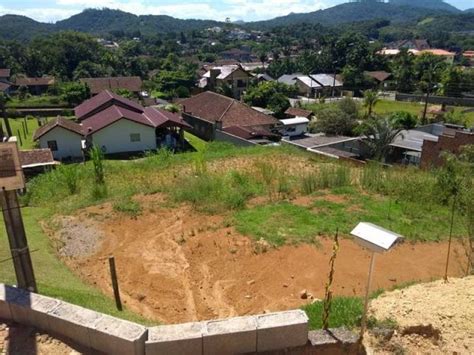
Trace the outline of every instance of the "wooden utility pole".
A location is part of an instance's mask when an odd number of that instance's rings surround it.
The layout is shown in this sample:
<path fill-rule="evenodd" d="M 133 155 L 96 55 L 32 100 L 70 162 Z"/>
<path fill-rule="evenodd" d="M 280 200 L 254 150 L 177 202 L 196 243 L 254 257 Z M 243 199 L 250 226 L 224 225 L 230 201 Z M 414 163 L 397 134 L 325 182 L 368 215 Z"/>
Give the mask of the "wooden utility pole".
<path fill-rule="evenodd" d="M 0 192 L 0 201 L 10 246 L 11 253 L 17 281 L 17 286 L 20 288 L 27 289 L 33 292 L 37 291 L 36 283 L 25 231 L 16 190 L 12 190 L 8 191 L 3 188 Z"/>

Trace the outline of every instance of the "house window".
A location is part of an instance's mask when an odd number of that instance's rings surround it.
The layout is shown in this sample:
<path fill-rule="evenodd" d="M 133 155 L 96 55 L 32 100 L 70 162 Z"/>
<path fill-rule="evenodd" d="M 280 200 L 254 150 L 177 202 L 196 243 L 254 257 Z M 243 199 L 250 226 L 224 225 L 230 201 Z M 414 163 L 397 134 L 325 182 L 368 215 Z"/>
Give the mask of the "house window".
<path fill-rule="evenodd" d="M 139 142 L 141 141 L 141 137 L 139 133 L 133 133 L 131 134 L 130 135 L 130 142 Z"/>
<path fill-rule="evenodd" d="M 245 81 L 241 80 L 237 80 L 237 86 L 238 88 L 242 88 L 246 86 L 246 85 Z"/>
<path fill-rule="evenodd" d="M 57 141 L 55 140 L 51 140 L 53 141 L 47 141 L 47 145 L 50 150 L 53 151 L 57 151 L 58 149 Z"/>

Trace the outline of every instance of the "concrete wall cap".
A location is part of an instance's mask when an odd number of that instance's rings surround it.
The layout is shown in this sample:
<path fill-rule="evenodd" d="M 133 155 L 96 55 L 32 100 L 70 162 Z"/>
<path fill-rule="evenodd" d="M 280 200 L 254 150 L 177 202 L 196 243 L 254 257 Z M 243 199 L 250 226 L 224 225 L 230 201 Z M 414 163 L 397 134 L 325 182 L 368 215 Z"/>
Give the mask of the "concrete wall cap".
<path fill-rule="evenodd" d="M 149 328 L 148 342 L 181 340 L 201 338 L 205 330 L 205 323 L 201 322 L 192 322 L 188 323 L 178 324 L 158 326 Z"/>
<path fill-rule="evenodd" d="M 306 323 L 308 322 L 308 318 L 305 312 L 301 310 L 291 310 L 293 311 L 288 311 L 272 313 L 257 316 L 257 325 L 258 329 L 272 328 L 280 326 L 284 326 L 296 324 Z"/>
<path fill-rule="evenodd" d="M 246 316 L 242 317 L 237 317 L 220 320 L 210 321 L 207 322 L 205 335 L 223 334 L 224 333 L 228 334 L 233 333 L 247 331 L 252 331 L 257 329 L 257 324 L 256 317 L 252 316 Z"/>
<path fill-rule="evenodd" d="M 95 330 L 114 336 L 131 341 L 139 339 L 147 330 L 147 328 L 138 324 L 106 315 L 104 315 L 95 323 L 94 328 Z"/>

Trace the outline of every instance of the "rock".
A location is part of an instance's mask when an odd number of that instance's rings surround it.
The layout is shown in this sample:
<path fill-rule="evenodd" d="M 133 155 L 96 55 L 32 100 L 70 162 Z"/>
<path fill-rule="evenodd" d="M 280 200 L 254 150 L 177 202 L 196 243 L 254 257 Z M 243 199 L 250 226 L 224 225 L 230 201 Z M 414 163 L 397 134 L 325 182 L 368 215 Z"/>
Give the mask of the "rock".
<path fill-rule="evenodd" d="M 255 280 L 249 280 L 248 282 L 247 280 L 247 285 L 253 285 L 255 282 Z"/>
<path fill-rule="evenodd" d="M 283 286 L 284 288 L 288 288 L 290 286 L 286 283 L 284 283 Z"/>
<path fill-rule="evenodd" d="M 245 297 L 246 299 L 250 299 L 253 297 L 250 295 L 246 295 Z"/>
<path fill-rule="evenodd" d="M 300 294 L 300 298 L 303 299 L 307 299 L 308 297 L 308 293 L 306 289 L 305 289 L 301 291 Z"/>

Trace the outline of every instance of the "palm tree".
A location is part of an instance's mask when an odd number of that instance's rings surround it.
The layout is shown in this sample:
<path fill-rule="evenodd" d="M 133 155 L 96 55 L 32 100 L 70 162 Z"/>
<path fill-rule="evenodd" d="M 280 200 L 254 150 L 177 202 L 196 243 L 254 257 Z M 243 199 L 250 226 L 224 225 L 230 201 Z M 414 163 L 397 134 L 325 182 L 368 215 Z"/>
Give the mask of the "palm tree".
<path fill-rule="evenodd" d="M 391 144 L 398 135 L 401 134 L 402 128 L 394 126 L 393 121 L 388 118 L 382 118 L 376 119 L 374 118 L 365 123 L 363 131 L 365 135 L 364 143 L 367 147 L 372 158 L 378 161 L 384 161 Z"/>
<path fill-rule="evenodd" d="M 375 91 L 371 90 L 368 90 L 364 91 L 364 97 L 363 106 L 367 108 L 367 117 L 371 117 L 373 109 L 379 100 L 378 94 Z"/>
<path fill-rule="evenodd" d="M 12 136 L 12 132 L 11 129 L 7 115 L 6 110 L 6 104 L 10 99 L 10 97 L 6 94 L 2 92 L 0 92 L 0 109 L 2 112 L 2 114 L 5 126 L 7 132 L 7 136 L 10 137 Z"/>

